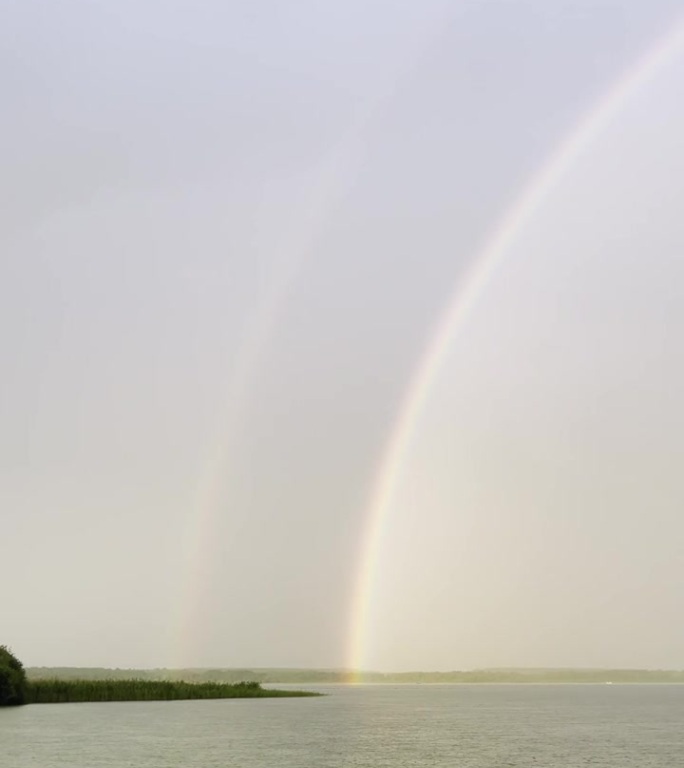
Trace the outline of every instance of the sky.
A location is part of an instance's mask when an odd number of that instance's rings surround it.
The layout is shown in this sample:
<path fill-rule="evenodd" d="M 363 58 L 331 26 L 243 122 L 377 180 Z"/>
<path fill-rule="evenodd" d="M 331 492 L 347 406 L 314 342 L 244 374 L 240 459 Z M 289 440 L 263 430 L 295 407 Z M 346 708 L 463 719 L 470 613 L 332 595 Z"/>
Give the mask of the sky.
<path fill-rule="evenodd" d="M 684 365 L 677 350 L 684 314 L 684 97 L 684 51 L 681 4 L 672 0 L 548 0 L 286 2 L 26 0 L 3 3 L 0 30 L 2 103 L 0 269 L 0 550 L 4 570 L 0 637 L 28 666 L 203 667 L 359 667 L 378 670 L 445 670 L 511 666 L 684 668 L 684 632 L 680 587 L 684 573 L 684 485 L 678 460 L 684 453 Z M 489 274 L 450 332 L 405 442 L 381 518 L 373 496 L 422 361 L 506 217 L 595 114 L 604 114 L 505 243 Z"/>

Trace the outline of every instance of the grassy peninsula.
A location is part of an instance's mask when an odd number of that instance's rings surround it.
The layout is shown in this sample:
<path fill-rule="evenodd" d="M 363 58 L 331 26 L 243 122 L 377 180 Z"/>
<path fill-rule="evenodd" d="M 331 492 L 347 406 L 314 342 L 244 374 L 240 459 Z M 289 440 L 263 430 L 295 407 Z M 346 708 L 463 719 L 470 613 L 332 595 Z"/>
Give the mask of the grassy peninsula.
<path fill-rule="evenodd" d="M 183 680 L 158 680 L 133 678 L 115 679 L 106 676 L 100 679 L 84 678 L 61 679 L 54 675 L 28 677 L 22 664 L 6 646 L 0 646 L 0 706 L 43 703 L 109 702 L 134 701 L 158 701 L 208 699 L 292 697 L 315 696 L 320 694 L 305 691 L 266 689 L 257 681 L 245 681 L 229 682 L 213 681 L 191 682 Z"/>
<path fill-rule="evenodd" d="M 318 695 L 312 692 L 265 689 L 258 682 L 220 683 L 195 683 L 180 681 L 162 681 L 127 679 L 117 680 L 80 680 L 38 679 L 29 682 L 26 689 L 25 703 L 58 703 L 136 701 L 159 701 L 205 699 L 297 697 Z"/>

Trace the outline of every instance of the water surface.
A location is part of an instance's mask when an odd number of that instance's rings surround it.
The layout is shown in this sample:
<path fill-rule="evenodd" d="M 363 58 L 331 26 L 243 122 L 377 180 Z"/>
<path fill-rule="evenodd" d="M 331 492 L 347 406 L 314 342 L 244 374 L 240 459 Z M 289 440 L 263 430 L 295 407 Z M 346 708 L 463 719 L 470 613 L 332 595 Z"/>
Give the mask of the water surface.
<path fill-rule="evenodd" d="M 37 705 L 0 710 L 0 767 L 5 768 L 101 768 L 108 767 L 162 768 L 265 767 L 292 768 L 352 766 L 374 768 L 378 766 L 474 768 L 579 768 L 670 768 L 680 763 L 684 754 L 684 685 L 406 685 L 402 686 L 306 686 L 331 694 L 320 698 Z"/>

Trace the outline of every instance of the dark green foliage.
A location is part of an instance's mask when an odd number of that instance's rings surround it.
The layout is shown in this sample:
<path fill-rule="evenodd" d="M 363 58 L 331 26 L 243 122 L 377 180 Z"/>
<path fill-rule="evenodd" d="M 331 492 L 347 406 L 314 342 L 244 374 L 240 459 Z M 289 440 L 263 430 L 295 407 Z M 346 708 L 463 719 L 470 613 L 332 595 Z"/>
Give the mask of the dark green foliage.
<path fill-rule="evenodd" d="M 0 646 L 0 706 L 15 705 L 23 704 L 25 700 L 26 680 L 26 675 L 22 664 L 9 650 L 6 646 Z"/>
<path fill-rule="evenodd" d="M 317 695 L 302 691 L 264 690 L 258 682 L 242 682 L 234 684 L 214 683 L 189 683 L 180 681 L 124 680 L 83 680 L 37 679 L 29 682 L 26 692 L 26 703 L 104 702 L 123 701 L 144 701 L 200 699 L 249 698 L 281 697 Z"/>

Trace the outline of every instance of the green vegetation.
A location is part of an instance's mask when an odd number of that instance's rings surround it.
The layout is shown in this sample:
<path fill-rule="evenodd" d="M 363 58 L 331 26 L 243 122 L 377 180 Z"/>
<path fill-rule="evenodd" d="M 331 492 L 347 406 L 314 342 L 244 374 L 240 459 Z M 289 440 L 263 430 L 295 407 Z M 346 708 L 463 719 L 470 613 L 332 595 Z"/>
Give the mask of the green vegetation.
<path fill-rule="evenodd" d="M 27 676 L 22 664 L 5 646 L 0 646 L 0 706 L 34 703 L 144 701 L 160 701 L 198 699 L 259 698 L 315 696 L 320 694 L 304 691 L 263 689 L 258 681 L 241 681 L 230 683 L 215 681 L 194 682 L 179 680 L 132 679 L 131 674 L 115 679 L 104 670 L 99 680 L 87 674 L 71 676 L 67 679 L 58 675 L 32 674 Z"/>
<path fill-rule="evenodd" d="M 39 679 L 29 682 L 26 691 L 26 703 L 53 703 L 178 700 L 202 699 L 249 698 L 311 696 L 319 694 L 302 691 L 288 691 L 264 689 L 258 682 L 240 682 L 235 684 L 217 683 L 191 683 L 180 681 L 160 681 L 128 679 L 114 680 L 78 680 Z"/>
<path fill-rule="evenodd" d="M 24 703 L 27 683 L 26 680 L 26 675 L 22 664 L 9 650 L 6 646 L 0 646 L 0 706 L 17 705 Z"/>

